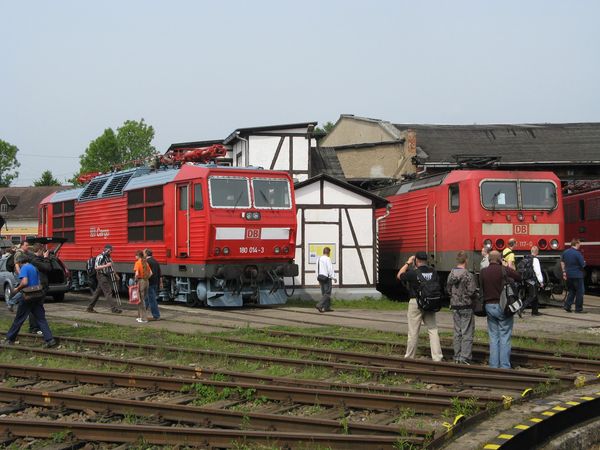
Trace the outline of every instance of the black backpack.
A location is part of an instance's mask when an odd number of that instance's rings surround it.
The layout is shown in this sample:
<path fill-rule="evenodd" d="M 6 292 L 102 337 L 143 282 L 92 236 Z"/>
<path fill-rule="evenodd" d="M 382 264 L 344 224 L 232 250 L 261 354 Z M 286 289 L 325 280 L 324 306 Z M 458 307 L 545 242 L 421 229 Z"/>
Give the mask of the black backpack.
<path fill-rule="evenodd" d="M 87 260 L 86 267 L 88 277 L 95 277 L 96 275 L 95 263 L 96 257 L 92 256 Z"/>
<path fill-rule="evenodd" d="M 423 311 L 430 312 L 437 312 L 441 310 L 442 296 L 441 287 L 439 282 L 439 278 L 436 270 L 434 269 L 431 273 L 431 278 L 427 279 L 419 269 L 416 270 L 418 282 L 418 286 L 416 290 L 416 298 L 418 307 Z"/>
<path fill-rule="evenodd" d="M 531 255 L 527 255 L 517 264 L 517 270 L 521 275 L 523 281 L 537 280 L 533 266 L 533 258 Z"/>

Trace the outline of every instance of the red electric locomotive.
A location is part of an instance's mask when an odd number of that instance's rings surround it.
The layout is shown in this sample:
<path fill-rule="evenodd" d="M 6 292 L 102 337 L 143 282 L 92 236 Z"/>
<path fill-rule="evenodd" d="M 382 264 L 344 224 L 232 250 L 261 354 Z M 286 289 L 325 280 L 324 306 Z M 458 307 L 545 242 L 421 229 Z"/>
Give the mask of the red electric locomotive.
<path fill-rule="evenodd" d="M 564 200 L 566 237 L 568 242 L 572 239 L 576 237 L 580 239 L 582 244 L 581 248 L 586 264 L 586 286 L 596 288 L 600 286 L 600 189 L 596 186 L 600 183 L 596 182 L 590 184 L 586 183 L 575 189 L 575 193 L 571 195 L 565 195 Z M 586 186 L 592 186 L 596 188 L 588 191 Z"/>
<path fill-rule="evenodd" d="M 150 248 L 161 265 L 164 287 L 160 297 L 195 305 L 224 306 L 240 306 L 246 303 L 265 304 L 280 304 L 286 301 L 284 278 L 298 275 L 298 267 L 293 261 L 296 232 L 296 212 L 292 181 L 288 173 L 254 168 L 234 168 L 222 166 L 185 163 L 180 167 L 152 170 L 146 167 L 95 176 L 83 188 L 53 193 L 40 204 L 40 234 L 46 236 L 62 236 L 68 239 L 61 249 L 61 257 L 71 271 L 74 290 L 87 284 L 86 261 L 91 256 L 99 254 L 108 242 L 114 247 L 112 255 L 115 270 L 122 274 L 123 288 L 127 284 L 133 271 L 134 254 L 137 249 Z"/>
<path fill-rule="evenodd" d="M 503 250 L 512 236 L 517 240 L 516 257 L 522 257 L 534 244 L 540 248 L 540 259 L 548 281 L 554 280 L 556 276 L 553 270 L 564 244 L 564 223 L 559 179 L 552 172 L 499 171 L 493 170 L 455 170 L 384 188 L 379 193 L 391 202 L 392 207 L 389 215 L 383 219 L 384 211 L 377 211 L 381 218 L 379 228 L 379 287 L 382 292 L 390 294 L 397 290 L 396 273 L 409 256 L 420 250 L 426 251 L 434 265 L 443 276 L 455 266 L 455 257 L 459 250 L 467 251 L 471 270 L 478 272 L 482 246 L 490 249 Z"/>

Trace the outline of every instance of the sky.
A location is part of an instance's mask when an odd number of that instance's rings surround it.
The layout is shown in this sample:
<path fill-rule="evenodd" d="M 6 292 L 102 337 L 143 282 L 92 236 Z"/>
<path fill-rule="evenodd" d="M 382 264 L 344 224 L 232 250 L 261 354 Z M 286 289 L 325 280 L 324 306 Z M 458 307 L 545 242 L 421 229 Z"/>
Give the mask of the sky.
<path fill-rule="evenodd" d="M 171 143 L 223 138 L 237 128 L 313 121 L 334 123 L 341 114 L 352 114 L 402 123 L 474 124 L 497 123 L 600 122 L 600 1 L 480 1 L 360 1 L 348 0 L 262 1 L 107 0 L 97 1 L 0 1 L 0 138 L 18 147 L 19 175 L 13 186 L 30 186 L 47 168 L 62 182 L 79 170 L 79 155 L 107 128 L 117 129 L 125 120 L 144 120 L 156 130 L 153 145 L 163 153 Z"/>

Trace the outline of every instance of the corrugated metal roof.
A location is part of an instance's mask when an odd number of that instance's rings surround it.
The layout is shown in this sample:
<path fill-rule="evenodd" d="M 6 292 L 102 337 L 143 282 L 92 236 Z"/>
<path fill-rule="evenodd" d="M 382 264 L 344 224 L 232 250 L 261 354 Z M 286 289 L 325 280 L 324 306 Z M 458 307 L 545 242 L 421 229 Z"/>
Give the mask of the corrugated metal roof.
<path fill-rule="evenodd" d="M 165 184 L 172 181 L 175 177 L 179 171 L 179 169 L 170 169 L 151 173 L 132 178 L 127 185 L 122 191 L 128 191 L 147 187 Z"/>

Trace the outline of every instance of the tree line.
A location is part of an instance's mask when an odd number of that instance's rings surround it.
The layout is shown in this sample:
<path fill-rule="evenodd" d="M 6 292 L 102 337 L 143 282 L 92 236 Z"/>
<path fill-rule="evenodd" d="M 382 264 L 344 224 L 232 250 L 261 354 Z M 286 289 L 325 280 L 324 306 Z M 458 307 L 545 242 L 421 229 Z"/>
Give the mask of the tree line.
<path fill-rule="evenodd" d="M 143 118 L 139 121 L 127 120 L 115 131 L 111 128 L 107 128 L 100 136 L 93 140 L 79 157 L 80 168 L 68 182 L 78 184 L 77 178 L 83 174 L 96 172 L 103 173 L 111 171 L 116 166 L 123 169 L 133 167 L 143 161 L 153 157 L 158 153 L 151 143 L 154 137 L 154 127 L 145 123 Z M 17 156 L 19 150 L 17 146 L 0 139 L 0 187 L 8 187 L 19 175 L 18 169 L 20 165 Z M 45 170 L 40 177 L 33 182 L 34 186 L 55 186 L 63 184 L 53 176 L 51 170 Z"/>

